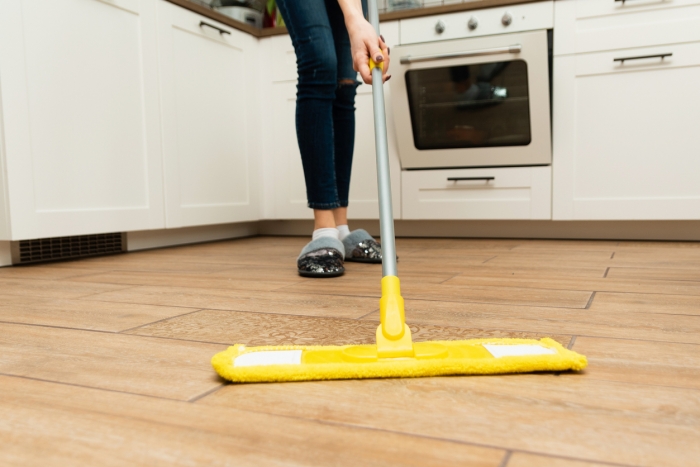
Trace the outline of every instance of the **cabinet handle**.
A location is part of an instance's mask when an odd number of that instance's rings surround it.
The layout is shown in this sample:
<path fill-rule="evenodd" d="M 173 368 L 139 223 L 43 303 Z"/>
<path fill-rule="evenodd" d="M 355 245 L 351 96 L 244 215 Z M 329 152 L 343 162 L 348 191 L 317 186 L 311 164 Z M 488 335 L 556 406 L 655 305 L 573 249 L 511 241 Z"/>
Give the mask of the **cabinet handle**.
<path fill-rule="evenodd" d="M 411 56 L 411 55 L 400 57 L 400 64 L 406 64 L 435 60 L 461 58 L 507 53 L 514 54 L 519 54 L 522 49 L 522 44 L 516 44 L 510 46 L 478 50 L 452 53 L 440 54 L 433 55 Z"/>
<path fill-rule="evenodd" d="M 230 34 L 232 33 L 228 31 L 206 22 L 202 21 L 198 24 L 200 28 L 204 26 L 217 30 L 220 34 Z"/>
<path fill-rule="evenodd" d="M 616 62 L 620 62 L 622 65 L 626 61 L 635 60 L 655 58 L 660 58 L 662 61 L 665 57 L 669 57 L 673 55 L 672 53 L 663 53 L 661 54 L 649 55 L 643 56 L 639 56 L 619 58 L 616 58 L 612 61 Z"/>
<path fill-rule="evenodd" d="M 488 181 L 495 180 L 495 177 L 491 176 L 489 177 L 449 177 L 448 176 L 447 181 Z"/>
<path fill-rule="evenodd" d="M 629 0 L 614 0 L 615 3 L 620 2 L 621 2 L 624 7 L 626 1 L 631 1 Z M 658 3 L 664 3 L 669 0 L 658 0 Z"/>

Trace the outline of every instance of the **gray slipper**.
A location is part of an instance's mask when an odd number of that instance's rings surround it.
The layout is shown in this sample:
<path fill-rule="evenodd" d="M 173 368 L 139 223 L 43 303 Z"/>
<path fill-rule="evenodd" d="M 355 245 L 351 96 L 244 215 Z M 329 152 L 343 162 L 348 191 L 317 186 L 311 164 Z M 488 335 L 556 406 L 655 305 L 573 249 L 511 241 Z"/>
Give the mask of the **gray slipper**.
<path fill-rule="evenodd" d="M 362 229 L 358 229 L 351 232 L 343 241 L 346 253 L 345 260 L 350 261 L 372 263 L 382 263 L 382 252 L 381 245 L 373 239 L 371 235 L 366 231 Z"/>
<path fill-rule="evenodd" d="M 344 244 L 340 240 L 330 237 L 321 237 L 308 243 L 302 250 L 297 260 L 298 272 L 301 276 L 308 277 L 336 277 L 341 275 L 345 272 L 343 261 L 345 254 Z"/>

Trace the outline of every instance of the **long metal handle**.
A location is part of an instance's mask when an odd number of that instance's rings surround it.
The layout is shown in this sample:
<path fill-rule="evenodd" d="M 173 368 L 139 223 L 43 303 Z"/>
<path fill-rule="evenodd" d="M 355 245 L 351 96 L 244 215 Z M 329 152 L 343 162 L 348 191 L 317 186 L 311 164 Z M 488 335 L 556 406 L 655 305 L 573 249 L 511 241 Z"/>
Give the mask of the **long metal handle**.
<path fill-rule="evenodd" d="M 447 181 L 488 181 L 495 180 L 495 177 L 491 176 L 488 177 L 449 177 L 448 176 Z"/>
<path fill-rule="evenodd" d="M 644 59 L 659 58 L 662 60 L 666 57 L 669 57 L 673 55 L 672 53 L 664 53 L 660 54 L 640 56 L 637 56 L 620 58 L 616 58 L 612 61 L 617 62 L 621 62 L 623 65 L 625 61 L 638 60 Z"/>
<path fill-rule="evenodd" d="M 414 56 L 408 55 L 400 58 L 400 64 L 406 64 L 429 61 L 448 59 L 472 57 L 481 56 L 501 54 L 505 53 L 518 54 L 522 51 L 522 44 L 516 44 L 508 46 L 502 47 L 460 52 L 441 54 Z"/>
<path fill-rule="evenodd" d="M 397 276 L 397 267 L 391 189 L 390 171 L 388 151 L 386 119 L 384 101 L 382 69 L 376 66 L 372 71 L 372 86 L 374 117 L 377 176 L 379 200 L 380 230 L 382 249 L 382 276 Z M 379 17 L 376 0 L 369 0 L 368 4 L 369 10 L 369 21 L 379 36 Z"/>
<path fill-rule="evenodd" d="M 220 34 L 230 34 L 232 33 L 228 31 L 206 22 L 202 21 L 198 24 L 200 28 L 204 26 L 217 30 Z"/>

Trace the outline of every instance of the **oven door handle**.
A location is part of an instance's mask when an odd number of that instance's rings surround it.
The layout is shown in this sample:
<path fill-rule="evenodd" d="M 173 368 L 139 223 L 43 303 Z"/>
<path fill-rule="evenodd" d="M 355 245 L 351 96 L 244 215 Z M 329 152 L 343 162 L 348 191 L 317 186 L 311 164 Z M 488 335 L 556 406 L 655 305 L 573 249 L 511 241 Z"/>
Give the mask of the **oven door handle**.
<path fill-rule="evenodd" d="M 506 53 L 513 54 L 519 54 L 522 50 L 522 44 L 515 44 L 509 46 L 460 52 L 441 54 L 429 55 L 413 56 L 409 55 L 400 57 L 400 64 L 408 64 L 420 62 L 449 59 L 473 57 L 479 56 L 494 55 Z"/>

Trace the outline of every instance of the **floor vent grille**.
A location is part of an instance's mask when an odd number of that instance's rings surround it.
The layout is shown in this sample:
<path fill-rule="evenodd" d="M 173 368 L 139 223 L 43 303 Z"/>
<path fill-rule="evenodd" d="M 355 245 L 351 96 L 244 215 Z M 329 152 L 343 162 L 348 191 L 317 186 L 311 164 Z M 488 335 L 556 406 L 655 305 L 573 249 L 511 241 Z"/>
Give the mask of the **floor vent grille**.
<path fill-rule="evenodd" d="M 106 234 L 99 234 L 49 238 L 19 241 L 17 255 L 14 264 L 22 264 L 60 260 L 117 253 L 123 252 L 123 233 L 108 233 Z"/>

